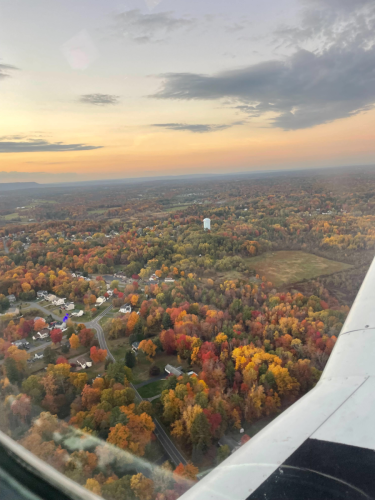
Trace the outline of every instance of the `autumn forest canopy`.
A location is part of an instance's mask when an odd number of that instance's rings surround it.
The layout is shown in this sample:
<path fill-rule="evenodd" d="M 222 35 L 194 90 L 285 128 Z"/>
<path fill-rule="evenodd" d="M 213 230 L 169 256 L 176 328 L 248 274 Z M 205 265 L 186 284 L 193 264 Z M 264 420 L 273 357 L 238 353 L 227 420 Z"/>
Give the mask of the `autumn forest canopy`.
<path fill-rule="evenodd" d="M 58 187 L 4 192 L 0 201 L 0 429 L 68 477 L 108 500 L 175 500 L 205 472 L 220 462 L 317 384 L 375 251 L 375 174 L 366 169 L 353 173 L 339 171 L 325 175 L 290 174 L 277 177 L 190 181 L 156 181 L 137 184 L 72 188 Z M 154 431 L 161 424 L 185 462 L 175 463 Z M 203 229 L 203 218 L 210 218 L 211 230 Z M 156 461 L 161 465 L 151 469 L 145 464 Z"/>

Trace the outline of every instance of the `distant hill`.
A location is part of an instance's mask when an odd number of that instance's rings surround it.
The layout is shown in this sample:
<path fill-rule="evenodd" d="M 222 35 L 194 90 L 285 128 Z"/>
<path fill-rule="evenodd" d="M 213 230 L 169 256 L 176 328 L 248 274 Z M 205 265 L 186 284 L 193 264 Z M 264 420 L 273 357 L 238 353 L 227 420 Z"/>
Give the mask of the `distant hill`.
<path fill-rule="evenodd" d="M 40 183 L 34 182 L 13 182 L 11 183 L 0 183 L 0 191 L 5 191 L 22 189 L 33 188 L 41 187 Z"/>

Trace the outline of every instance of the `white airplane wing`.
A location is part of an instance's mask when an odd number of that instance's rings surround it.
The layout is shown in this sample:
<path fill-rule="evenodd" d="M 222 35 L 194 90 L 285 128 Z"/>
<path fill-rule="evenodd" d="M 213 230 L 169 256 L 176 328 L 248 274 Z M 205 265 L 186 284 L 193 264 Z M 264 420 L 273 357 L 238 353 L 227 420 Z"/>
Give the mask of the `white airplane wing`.
<path fill-rule="evenodd" d="M 294 404 L 182 496 L 180 500 L 289 500 L 364 499 L 375 498 L 375 263 L 374 259 L 345 323 L 321 378 L 316 387 Z"/>

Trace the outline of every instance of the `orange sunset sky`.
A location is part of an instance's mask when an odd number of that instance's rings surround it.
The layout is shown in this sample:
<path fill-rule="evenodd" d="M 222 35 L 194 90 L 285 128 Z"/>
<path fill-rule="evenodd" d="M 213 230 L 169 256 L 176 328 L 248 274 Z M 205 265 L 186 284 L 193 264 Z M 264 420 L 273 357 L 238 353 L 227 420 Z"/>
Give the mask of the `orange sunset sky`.
<path fill-rule="evenodd" d="M 288 0 L 259 2 L 178 0 L 76 1 L 16 0 L 0 5 L 0 89 L 2 96 L 0 128 L 0 182 L 23 181 L 52 182 L 163 175 L 241 172 L 245 171 L 375 164 L 375 36 L 372 27 L 375 17 L 373 1 Z"/>

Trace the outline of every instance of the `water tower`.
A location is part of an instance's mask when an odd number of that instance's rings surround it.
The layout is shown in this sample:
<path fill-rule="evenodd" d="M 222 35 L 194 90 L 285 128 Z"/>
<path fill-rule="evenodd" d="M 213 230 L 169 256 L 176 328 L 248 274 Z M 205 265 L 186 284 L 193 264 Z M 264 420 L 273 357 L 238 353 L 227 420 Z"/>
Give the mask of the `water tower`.
<path fill-rule="evenodd" d="M 204 230 L 210 230 L 211 228 L 210 226 L 211 222 L 209 218 L 206 218 L 203 220 L 203 224 Z"/>

